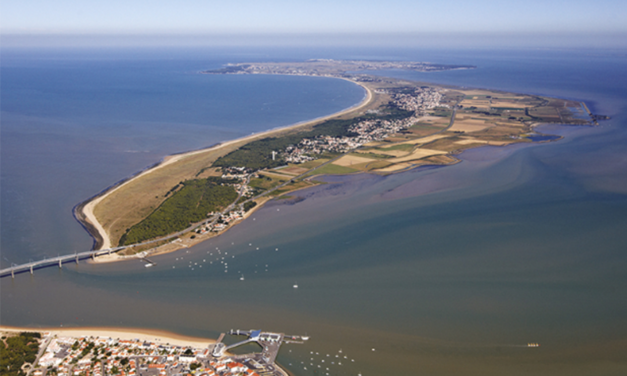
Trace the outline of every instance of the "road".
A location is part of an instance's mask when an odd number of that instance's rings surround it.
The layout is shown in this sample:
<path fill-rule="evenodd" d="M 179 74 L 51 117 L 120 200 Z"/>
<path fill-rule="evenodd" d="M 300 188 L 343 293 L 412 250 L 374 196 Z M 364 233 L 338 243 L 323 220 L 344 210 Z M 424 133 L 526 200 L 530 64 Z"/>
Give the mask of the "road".
<path fill-rule="evenodd" d="M 30 376 L 32 372 L 36 369 L 41 369 L 41 367 L 35 367 L 38 363 L 41 357 L 45 352 L 45 351 L 50 343 L 54 337 L 54 336 L 50 335 L 43 344 L 39 346 L 39 350 L 35 360 L 32 367 L 29 370 L 26 375 L 26 376 Z M 44 371 L 44 376 L 45 376 L 45 369 Z"/>

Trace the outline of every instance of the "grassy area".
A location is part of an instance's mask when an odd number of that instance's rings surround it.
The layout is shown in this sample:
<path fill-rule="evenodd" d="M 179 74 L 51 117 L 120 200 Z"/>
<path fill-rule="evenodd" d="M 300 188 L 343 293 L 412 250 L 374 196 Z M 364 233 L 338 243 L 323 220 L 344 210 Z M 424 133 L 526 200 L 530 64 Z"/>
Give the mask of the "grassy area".
<path fill-rule="evenodd" d="M 428 129 L 435 130 L 439 130 L 442 128 L 434 126 L 433 123 L 427 122 L 419 122 L 414 124 L 408 129 L 413 130 L 421 130 Z"/>
<path fill-rule="evenodd" d="M 452 115 L 452 111 L 448 108 L 442 107 L 437 107 L 435 108 L 434 108 L 431 114 L 433 115 L 431 116 L 445 117 L 449 117 Z"/>
<path fill-rule="evenodd" d="M 235 201 L 239 195 L 232 186 L 225 185 L 222 178 L 208 178 L 187 181 L 182 183 L 184 187 L 175 193 L 145 219 L 130 228 L 121 238 L 119 244 L 124 245 L 133 244 L 177 232 L 183 230 L 193 223 L 198 222 L 206 218 L 208 213 L 220 210 Z"/>
<path fill-rule="evenodd" d="M 255 178 L 250 180 L 249 185 L 250 187 L 259 189 L 263 190 L 267 190 L 273 188 L 287 180 L 289 178 L 281 179 L 275 178 L 268 175 L 261 175 L 261 173 L 259 178 Z"/>
<path fill-rule="evenodd" d="M 328 164 L 316 170 L 312 173 L 309 175 L 322 175 L 347 174 L 357 172 L 358 170 L 349 167 L 341 166 L 333 164 Z"/>
<path fill-rule="evenodd" d="M 389 155 L 381 154 L 373 152 L 364 152 L 358 154 L 360 157 L 378 159 L 386 159 L 393 158 L 393 156 Z"/>

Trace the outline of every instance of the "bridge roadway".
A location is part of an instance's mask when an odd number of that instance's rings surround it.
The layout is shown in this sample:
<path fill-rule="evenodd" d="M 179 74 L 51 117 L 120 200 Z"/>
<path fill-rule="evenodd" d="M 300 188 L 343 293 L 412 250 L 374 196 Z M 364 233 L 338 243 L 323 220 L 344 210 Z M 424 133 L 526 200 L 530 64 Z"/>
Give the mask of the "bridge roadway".
<path fill-rule="evenodd" d="M 88 251 L 84 252 L 61 256 L 50 258 L 45 258 L 41 260 L 13 266 L 0 270 L 0 277 L 10 276 L 14 277 L 15 274 L 28 271 L 32 274 L 34 270 L 54 265 L 61 267 L 64 262 L 69 261 L 73 261 L 78 264 L 80 260 L 91 258 L 94 258 L 101 255 L 114 253 L 128 247 L 116 247 L 114 248 Z"/>

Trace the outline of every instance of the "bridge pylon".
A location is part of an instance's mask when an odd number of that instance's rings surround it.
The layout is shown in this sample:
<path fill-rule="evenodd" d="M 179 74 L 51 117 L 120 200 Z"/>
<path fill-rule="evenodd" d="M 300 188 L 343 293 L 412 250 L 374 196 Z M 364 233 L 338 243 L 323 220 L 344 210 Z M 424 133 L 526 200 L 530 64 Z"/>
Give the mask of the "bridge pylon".
<path fill-rule="evenodd" d="M 31 264 L 30 269 L 30 273 L 32 276 L 33 272 L 33 267 Z"/>

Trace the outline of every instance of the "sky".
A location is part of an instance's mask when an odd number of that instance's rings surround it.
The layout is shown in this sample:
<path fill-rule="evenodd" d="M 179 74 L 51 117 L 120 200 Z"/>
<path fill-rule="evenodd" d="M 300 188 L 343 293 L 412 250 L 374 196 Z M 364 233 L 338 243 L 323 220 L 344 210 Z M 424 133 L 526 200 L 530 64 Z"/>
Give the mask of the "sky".
<path fill-rule="evenodd" d="M 281 35 L 285 36 L 306 35 L 537 35 L 564 37 L 576 37 L 622 38 L 627 36 L 627 0 L 431 0 L 262 0 L 105 0 L 0 0 L 0 32 L 2 36 L 23 35 L 139 35 L 143 36 L 158 35 Z"/>

